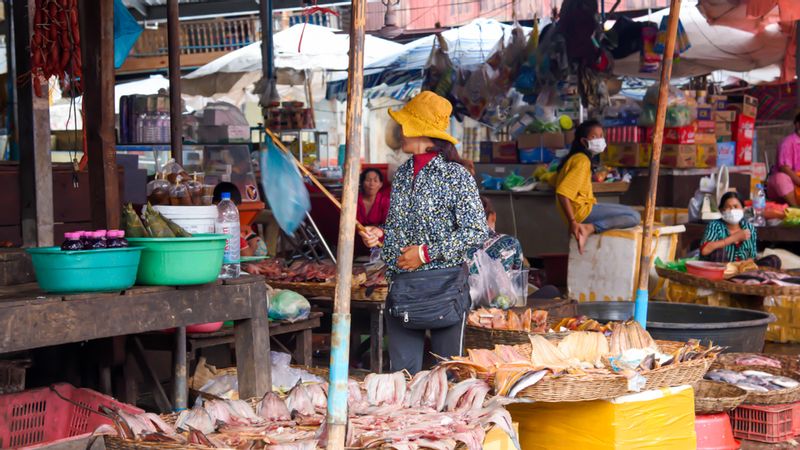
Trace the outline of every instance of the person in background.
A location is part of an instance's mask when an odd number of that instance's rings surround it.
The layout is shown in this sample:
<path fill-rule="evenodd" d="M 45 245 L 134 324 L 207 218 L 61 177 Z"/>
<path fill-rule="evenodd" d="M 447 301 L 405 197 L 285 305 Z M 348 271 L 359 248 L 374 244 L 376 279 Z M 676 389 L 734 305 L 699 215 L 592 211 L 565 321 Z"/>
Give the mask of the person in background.
<path fill-rule="evenodd" d="M 589 120 L 582 123 L 576 128 L 575 137 L 569 152 L 560 163 L 555 180 L 555 184 L 558 209 L 569 225 L 569 232 L 576 240 L 581 255 L 586 241 L 592 233 L 600 233 L 610 229 L 618 229 L 634 227 L 640 223 L 640 214 L 628 206 L 616 204 L 598 203 L 593 195 L 591 158 L 603 152 L 606 148 L 603 129 L 599 121 Z"/>
<path fill-rule="evenodd" d="M 267 256 L 267 249 L 265 243 L 258 234 L 253 231 L 252 227 L 243 227 L 240 234 L 240 248 L 241 256 Z"/>
<path fill-rule="evenodd" d="M 794 124 L 795 132 L 785 138 L 781 143 L 778 150 L 776 163 L 771 172 L 767 181 L 767 194 L 768 198 L 774 201 L 784 202 L 793 207 L 798 206 L 798 199 L 796 195 L 796 190 L 800 185 L 800 176 L 797 175 L 800 170 L 800 113 L 794 118 Z"/>
<path fill-rule="evenodd" d="M 357 211 L 357 218 L 358 222 L 365 226 L 381 226 L 385 223 L 389 210 L 390 193 L 383 189 L 384 185 L 384 178 L 382 174 L 378 169 L 372 168 L 367 168 L 361 172 L 359 185 L 360 189 L 358 198 Z"/>
<path fill-rule="evenodd" d="M 728 192 L 722 196 L 719 206 L 719 210 L 722 215 L 722 219 L 714 220 L 707 225 L 700 247 L 700 259 L 705 261 L 724 262 L 733 262 L 756 258 L 757 252 L 757 234 L 753 225 L 744 219 L 744 211 L 742 198 L 735 192 Z"/>
<path fill-rule="evenodd" d="M 413 375 L 422 369 L 426 331 L 430 330 L 431 352 L 443 357 L 461 355 L 465 319 L 470 306 L 468 279 L 465 267 L 467 250 L 486 241 L 488 230 L 476 183 L 462 163 L 455 148 L 456 139 L 447 133 L 452 109 L 450 102 L 430 91 L 423 91 L 398 111 L 389 111 L 390 116 L 402 127 L 402 151 L 413 156 L 399 167 L 394 177 L 388 216 L 383 227 L 368 226 L 360 234 L 366 246 L 373 248 L 383 242 L 382 258 L 388 266 L 387 275 L 390 283 L 386 320 L 391 371 L 406 370 Z"/>
<path fill-rule="evenodd" d="M 489 237 L 481 246 L 470 249 L 467 253 L 467 258 L 470 262 L 470 274 L 477 274 L 478 270 L 476 260 L 477 251 L 482 249 L 492 258 L 501 261 L 505 270 L 507 271 L 523 269 L 526 265 L 521 245 L 518 239 L 509 235 L 497 233 L 495 230 L 497 215 L 490 200 L 486 196 L 481 196 L 480 199 L 484 209 L 489 230 Z"/>

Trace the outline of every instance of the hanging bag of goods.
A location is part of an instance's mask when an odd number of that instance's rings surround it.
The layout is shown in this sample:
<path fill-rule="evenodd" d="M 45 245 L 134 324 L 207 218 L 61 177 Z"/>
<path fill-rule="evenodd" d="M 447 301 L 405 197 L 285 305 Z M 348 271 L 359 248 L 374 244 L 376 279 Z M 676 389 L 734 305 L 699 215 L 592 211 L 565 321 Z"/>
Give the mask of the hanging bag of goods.
<path fill-rule="evenodd" d="M 35 94 L 39 97 L 46 97 L 48 92 L 42 89 L 42 85 L 47 83 L 51 77 L 56 77 L 62 85 L 62 91 L 67 92 L 74 97 L 81 93 L 82 62 L 81 58 L 77 0 L 36 0 L 33 28 L 30 46 L 31 52 L 31 75 Z"/>

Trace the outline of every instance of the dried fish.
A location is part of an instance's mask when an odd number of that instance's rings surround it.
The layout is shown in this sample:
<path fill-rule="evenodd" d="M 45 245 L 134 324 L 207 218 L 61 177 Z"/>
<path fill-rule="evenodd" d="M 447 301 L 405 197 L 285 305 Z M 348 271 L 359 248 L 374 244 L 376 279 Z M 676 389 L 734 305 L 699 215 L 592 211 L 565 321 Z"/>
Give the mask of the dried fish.
<path fill-rule="evenodd" d="M 529 335 L 532 348 L 531 358 L 531 363 L 535 366 L 550 369 L 554 371 L 565 370 L 576 365 L 570 362 L 565 354 L 550 342 L 540 335 Z"/>
<path fill-rule="evenodd" d="M 609 346 L 608 341 L 603 334 L 594 332 L 582 331 L 578 331 L 569 334 L 559 343 L 557 348 L 568 358 L 574 358 L 579 361 L 589 363 L 596 367 L 603 367 L 602 358 L 609 354 Z"/>
<path fill-rule="evenodd" d="M 253 424 L 263 422 L 263 418 L 260 417 L 256 414 L 248 403 L 242 400 L 225 400 L 226 403 L 231 411 L 231 415 L 249 421 Z"/>
<path fill-rule="evenodd" d="M 612 355 L 619 355 L 629 349 L 649 349 L 658 350 L 658 346 L 647 331 L 635 320 L 630 320 L 616 325 L 613 330 L 611 336 L 610 351 Z"/>
<path fill-rule="evenodd" d="M 461 382 L 456 385 L 447 393 L 445 410 L 457 412 L 469 412 L 481 409 L 487 395 L 491 389 L 484 381 L 475 379 L 469 379 Z"/>
<path fill-rule="evenodd" d="M 307 387 L 307 391 L 311 399 L 311 402 L 314 408 L 318 411 L 322 410 L 322 411 L 326 410 L 327 406 L 327 383 L 310 383 L 305 387 Z"/>
<path fill-rule="evenodd" d="M 289 392 L 285 402 L 288 409 L 291 413 L 297 412 L 304 415 L 311 415 L 315 413 L 315 409 L 312 398 L 307 387 L 299 381 Z"/>
<path fill-rule="evenodd" d="M 269 421 L 287 421 L 291 420 L 291 413 L 286 404 L 278 395 L 271 391 L 266 393 L 257 406 L 258 415 L 263 418 Z"/>
<path fill-rule="evenodd" d="M 534 385 L 540 381 L 548 372 L 547 370 L 541 370 L 537 371 L 532 371 L 528 372 L 517 380 L 508 390 L 507 395 L 508 397 L 515 398 L 521 391 L 530 386 Z"/>
<path fill-rule="evenodd" d="M 209 434 L 214 432 L 216 428 L 215 423 L 204 407 L 200 406 L 196 406 L 191 409 L 182 411 L 179 415 L 176 421 L 176 428 L 186 431 L 195 430 L 205 434 Z"/>
<path fill-rule="evenodd" d="M 441 411 L 445 405 L 448 388 L 446 368 L 439 366 L 430 371 L 421 371 L 413 378 L 409 388 L 409 393 L 406 400 L 406 405 L 413 408 L 430 408 L 436 411 Z"/>
<path fill-rule="evenodd" d="M 378 374 L 372 373 L 367 376 L 364 381 L 367 392 L 367 399 L 370 406 L 377 406 L 385 404 L 394 405 L 402 405 L 406 395 L 406 379 L 402 372 L 397 372 L 390 374 Z"/>

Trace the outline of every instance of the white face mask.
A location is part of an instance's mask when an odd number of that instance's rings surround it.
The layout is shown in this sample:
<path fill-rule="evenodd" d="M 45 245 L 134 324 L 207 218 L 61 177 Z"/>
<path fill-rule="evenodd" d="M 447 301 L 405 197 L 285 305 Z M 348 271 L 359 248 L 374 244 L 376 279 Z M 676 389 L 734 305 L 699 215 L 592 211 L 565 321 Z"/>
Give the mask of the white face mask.
<path fill-rule="evenodd" d="M 737 224 L 743 219 L 744 215 L 744 209 L 731 209 L 722 212 L 722 218 L 726 223 L 731 224 Z"/>
<path fill-rule="evenodd" d="M 588 140 L 588 144 L 587 148 L 592 155 L 597 155 L 603 152 L 606 148 L 606 143 L 605 139 L 601 137 L 602 138 L 597 138 Z"/>

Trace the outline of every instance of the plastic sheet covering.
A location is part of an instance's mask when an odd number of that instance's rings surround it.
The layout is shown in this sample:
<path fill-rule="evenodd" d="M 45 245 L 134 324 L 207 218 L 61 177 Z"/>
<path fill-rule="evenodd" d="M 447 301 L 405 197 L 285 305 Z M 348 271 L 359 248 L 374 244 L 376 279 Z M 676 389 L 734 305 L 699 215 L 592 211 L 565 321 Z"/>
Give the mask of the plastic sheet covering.
<path fill-rule="evenodd" d="M 508 406 L 514 422 L 519 422 L 520 442 L 524 450 L 594 449 L 646 449 L 650 450 L 671 449 L 696 449 L 694 401 L 693 389 L 688 386 L 632 394 L 609 401 L 593 401 L 589 402 L 514 404 Z"/>
<path fill-rule="evenodd" d="M 776 321 L 768 325 L 765 338 L 770 341 L 784 343 L 796 343 L 800 342 L 800 297 L 796 296 L 771 296 L 764 298 L 763 303 L 765 311 L 775 315 Z"/>
<path fill-rule="evenodd" d="M 123 64 L 143 30 L 143 29 L 130 13 L 121 0 L 114 0 L 114 61 L 115 69 L 119 69 Z"/>

